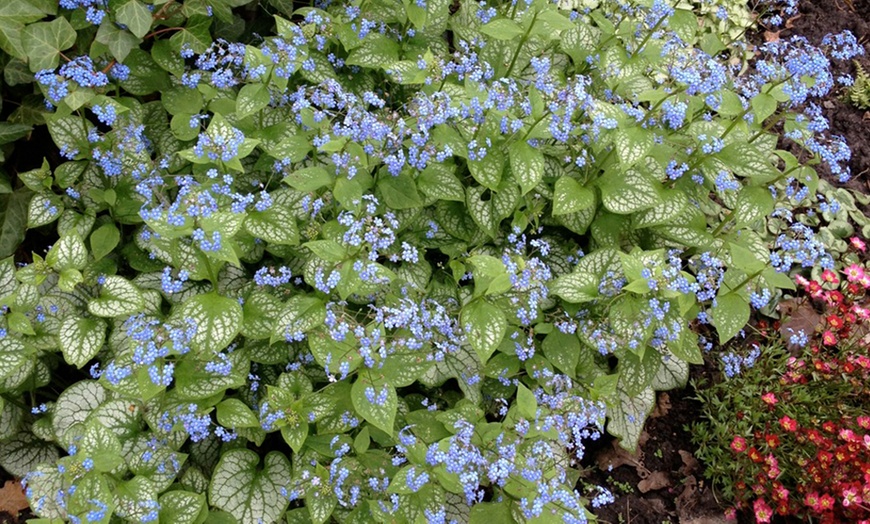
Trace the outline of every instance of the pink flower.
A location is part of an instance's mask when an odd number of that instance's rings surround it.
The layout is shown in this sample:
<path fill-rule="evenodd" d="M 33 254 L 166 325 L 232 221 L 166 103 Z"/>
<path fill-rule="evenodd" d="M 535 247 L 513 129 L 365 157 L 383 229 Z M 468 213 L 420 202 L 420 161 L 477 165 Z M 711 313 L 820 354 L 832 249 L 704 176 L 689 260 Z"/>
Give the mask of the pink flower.
<path fill-rule="evenodd" d="M 730 445 L 731 448 L 734 452 L 739 453 L 746 450 L 746 442 L 744 438 L 740 436 L 735 436 Z"/>
<path fill-rule="evenodd" d="M 783 416 L 779 421 L 781 427 L 787 431 L 792 432 L 796 431 L 798 427 L 797 421 L 787 416 Z"/>
<path fill-rule="evenodd" d="M 832 271 L 826 268 L 821 275 L 822 280 L 826 282 L 836 284 L 840 282 L 836 274 Z"/>
<path fill-rule="evenodd" d="M 847 267 L 844 271 L 846 275 L 849 282 L 860 282 L 865 276 L 865 272 L 863 266 L 859 264 L 855 263 Z"/>
<path fill-rule="evenodd" d="M 826 330 L 823 334 L 822 339 L 823 344 L 827 346 L 835 345 L 838 340 L 836 335 L 830 330 Z"/>
<path fill-rule="evenodd" d="M 770 522 L 772 515 L 772 510 L 763 499 L 759 498 L 754 501 L 753 508 L 757 522 L 761 524 L 766 524 Z"/>
<path fill-rule="evenodd" d="M 774 393 L 770 392 L 769 392 L 762 395 L 761 398 L 763 402 L 772 407 L 776 405 L 778 401 Z"/>
<path fill-rule="evenodd" d="M 866 251 L 866 246 L 865 242 L 858 237 L 850 237 L 849 241 L 852 247 L 862 252 Z"/>

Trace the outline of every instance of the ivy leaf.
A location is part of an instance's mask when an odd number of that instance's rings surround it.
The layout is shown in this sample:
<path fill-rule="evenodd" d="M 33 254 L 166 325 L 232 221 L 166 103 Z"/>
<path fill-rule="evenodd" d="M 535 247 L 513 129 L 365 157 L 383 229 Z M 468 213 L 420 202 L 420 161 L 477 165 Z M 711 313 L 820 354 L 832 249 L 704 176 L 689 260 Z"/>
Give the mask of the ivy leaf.
<path fill-rule="evenodd" d="M 69 48 L 75 43 L 77 33 L 67 19 L 63 17 L 58 17 L 49 22 L 38 22 L 27 26 L 22 33 L 21 38 L 23 47 L 27 55 L 31 71 L 36 72 L 45 69 L 53 69 L 58 66 L 60 53 Z"/>
<path fill-rule="evenodd" d="M 374 426 L 391 435 L 394 434 L 394 422 L 398 408 L 398 399 L 395 388 L 387 384 L 381 385 L 375 385 L 367 380 L 360 377 L 352 386 L 351 395 L 351 400 L 357 413 Z M 374 391 L 375 402 L 370 401 L 366 394 L 366 390 L 370 388 Z M 384 393 L 386 398 L 382 400 Z M 380 404 L 376 403 L 381 400 Z"/>
<path fill-rule="evenodd" d="M 461 315 L 462 326 L 467 334 L 468 341 L 477 354 L 482 363 L 486 363 L 503 339 L 507 328 L 507 321 L 503 311 L 499 308 L 480 299 L 469 303 L 463 307 Z"/>
<path fill-rule="evenodd" d="M 0 2 L 0 48 L 11 55 L 22 60 L 28 58 L 22 45 L 22 33 L 25 28 L 25 24 L 42 19 L 46 15 L 30 2 L 22 1 Z"/>
<path fill-rule="evenodd" d="M 94 315 L 108 318 L 126 316 L 141 312 L 144 307 L 144 300 L 142 294 L 136 286 L 124 278 L 115 275 L 106 277 L 99 298 L 92 299 L 88 304 L 88 311 Z"/>
<path fill-rule="evenodd" d="M 143 3 L 138 0 L 131 0 L 122 5 L 114 11 L 117 22 L 126 25 L 129 30 L 138 38 L 142 38 L 146 36 L 150 29 L 152 24 L 152 14 Z"/>
<path fill-rule="evenodd" d="M 212 41 L 210 32 L 211 20 L 209 17 L 202 15 L 195 15 L 188 18 L 187 23 L 184 28 L 172 36 L 170 41 L 177 55 L 183 47 L 188 46 L 196 53 L 202 53 L 211 45 Z"/>
<path fill-rule="evenodd" d="M 34 193 L 22 188 L 11 193 L 0 194 L 0 258 L 4 258 L 14 253 L 24 238 L 27 227 L 29 203 Z"/>
<path fill-rule="evenodd" d="M 80 369 L 95 356 L 104 345 L 106 330 L 106 324 L 103 320 L 96 318 L 83 318 L 67 317 L 63 322 L 58 333 L 58 341 L 65 360 Z"/>
<path fill-rule="evenodd" d="M 241 329 L 243 317 L 243 311 L 238 301 L 230 298 L 223 297 L 215 293 L 209 293 L 196 296 L 184 302 L 173 316 L 181 320 L 192 319 L 196 326 L 196 333 L 191 341 L 193 345 L 201 349 L 215 352 L 223 349 L 235 338 Z"/>
<path fill-rule="evenodd" d="M 720 343 L 724 343 L 736 336 L 740 330 L 744 328 L 748 322 L 751 312 L 750 307 L 746 299 L 733 292 L 717 297 L 716 304 L 712 310 L 713 323 L 716 328 L 719 335 Z"/>
<path fill-rule="evenodd" d="M 512 173 L 517 180 L 520 186 L 522 195 L 524 195 L 536 187 L 543 177 L 545 164 L 543 153 L 539 149 L 535 148 L 524 141 L 511 146 L 509 152 L 509 158 Z"/>
<path fill-rule="evenodd" d="M 208 490 L 209 501 L 213 506 L 225 510 L 238 520 L 239 524 L 270 524 L 275 522 L 282 516 L 289 502 L 281 493 L 281 488 L 290 484 L 291 478 L 290 464 L 284 454 L 279 452 L 271 452 L 266 455 L 261 470 L 256 469 L 260 461 L 256 452 L 245 449 L 234 449 L 223 454 L 214 471 Z"/>

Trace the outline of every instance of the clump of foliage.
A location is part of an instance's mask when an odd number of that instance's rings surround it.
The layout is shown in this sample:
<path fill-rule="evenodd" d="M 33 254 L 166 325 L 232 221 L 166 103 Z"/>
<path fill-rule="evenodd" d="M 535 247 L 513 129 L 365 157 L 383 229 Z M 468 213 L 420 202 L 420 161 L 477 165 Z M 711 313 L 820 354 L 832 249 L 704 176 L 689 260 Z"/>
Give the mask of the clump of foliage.
<path fill-rule="evenodd" d="M 40 167 L 3 179 L 4 225 L 0 242 L 0 354 L 0 466 L 24 479 L 33 510 L 41 517 L 73 521 L 306 522 L 586 521 L 586 507 L 608 501 L 607 491 L 576 489 L 584 443 L 606 429 L 633 449 L 658 391 L 685 385 L 689 364 L 703 362 L 693 323 L 711 324 L 722 342 L 737 336 L 755 309 L 794 284 L 787 274 L 795 265 L 832 267 L 832 259 L 811 227 L 795 219 L 790 210 L 815 197 L 819 161 L 844 181 L 849 178 L 846 144 L 828 135 L 813 101 L 834 86 L 825 51 L 848 58 L 863 51 L 848 33 L 817 48 L 799 39 L 766 44 L 752 74 L 729 62 L 732 43 L 702 28 L 691 5 L 607 2 L 575 9 L 538 0 L 510 3 L 433 0 L 330 3 L 296 9 L 292 2 L 92 0 L 24 0 L 0 5 L 0 39 L 7 91 L 20 97 L 1 138 L 8 143 L 45 123 L 55 146 Z M 778 123 L 808 153 L 800 159 L 776 146 Z M 51 246 L 32 245 L 42 233 Z"/>
<path fill-rule="evenodd" d="M 775 325 L 760 322 L 761 349 L 750 364 L 736 370 L 733 357 L 725 359 L 725 373 L 731 377 L 711 387 L 698 389 L 707 420 L 694 426 L 693 438 L 699 446 L 698 456 L 707 463 L 707 474 L 727 498 L 740 507 L 752 510 L 758 522 L 769 522 L 774 514 L 813 518 L 825 522 L 858 521 L 870 517 L 870 420 L 866 408 L 870 393 L 870 358 L 868 354 L 867 325 L 870 314 L 867 303 L 870 275 L 856 254 L 866 250 L 863 241 L 854 237 L 852 252 L 836 271 L 824 270 L 819 281 L 798 277 L 800 293 L 793 306 L 802 318 L 811 317 L 817 309 L 818 324 L 812 332 Z"/>
<path fill-rule="evenodd" d="M 846 89 L 846 100 L 852 105 L 860 109 L 870 109 L 870 76 L 859 62 L 854 61 L 856 72 L 854 79 L 854 83 Z"/>

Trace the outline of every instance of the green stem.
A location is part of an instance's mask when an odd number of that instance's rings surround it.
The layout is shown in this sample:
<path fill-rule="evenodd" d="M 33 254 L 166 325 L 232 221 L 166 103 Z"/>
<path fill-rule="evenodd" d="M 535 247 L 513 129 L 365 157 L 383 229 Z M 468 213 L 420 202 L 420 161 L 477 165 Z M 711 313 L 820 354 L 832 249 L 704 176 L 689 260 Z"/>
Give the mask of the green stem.
<path fill-rule="evenodd" d="M 523 46 L 527 40 L 532 28 L 534 27 L 538 15 L 538 11 L 535 11 L 532 20 L 523 36 L 518 45 L 514 53 L 508 69 L 504 77 L 510 77 L 517 60 L 519 54 Z"/>

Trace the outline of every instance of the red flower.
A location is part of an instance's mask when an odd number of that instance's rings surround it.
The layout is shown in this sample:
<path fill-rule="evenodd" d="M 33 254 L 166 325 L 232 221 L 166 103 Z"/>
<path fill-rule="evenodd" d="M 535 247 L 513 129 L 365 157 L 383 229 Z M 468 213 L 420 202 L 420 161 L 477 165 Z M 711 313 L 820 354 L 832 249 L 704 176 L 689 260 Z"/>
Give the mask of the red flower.
<path fill-rule="evenodd" d="M 740 453 L 746 450 L 746 442 L 744 438 L 740 436 L 735 436 L 730 445 L 731 449 L 736 453 Z"/>
<path fill-rule="evenodd" d="M 748 455 L 751 460 L 756 463 L 760 462 L 764 459 L 763 458 L 759 452 L 755 447 L 750 447 L 748 451 Z"/>
<path fill-rule="evenodd" d="M 789 432 L 793 432 L 797 430 L 798 426 L 797 421 L 787 416 L 783 416 L 779 421 L 782 428 Z"/>
<path fill-rule="evenodd" d="M 830 330 L 826 330 L 823 334 L 822 340 L 823 344 L 827 346 L 831 346 L 836 344 L 838 340 L 836 335 Z"/>
<path fill-rule="evenodd" d="M 775 449 L 780 443 L 779 437 L 776 435 L 766 435 L 765 440 L 767 444 L 771 449 Z"/>
<path fill-rule="evenodd" d="M 829 315 L 826 319 L 828 323 L 833 329 L 838 330 L 843 327 L 844 323 L 842 319 L 835 315 Z"/>
<path fill-rule="evenodd" d="M 828 494 L 824 494 L 819 500 L 819 511 L 825 511 L 833 509 L 835 501 L 832 496 Z"/>
<path fill-rule="evenodd" d="M 825 282 L 836 284 L 839 283 L 839 279 L 836 274 L 832 270 L 827 269 L 822 272 L 821 277 Z"/>
<path fill-rule="evenodd" d="M 770 392 L 766 393 L 761 396 L 762 401 L 766 403 L 768 406 L 772 407 L 776 405 L 778 401 L 774 393 Z"/>

